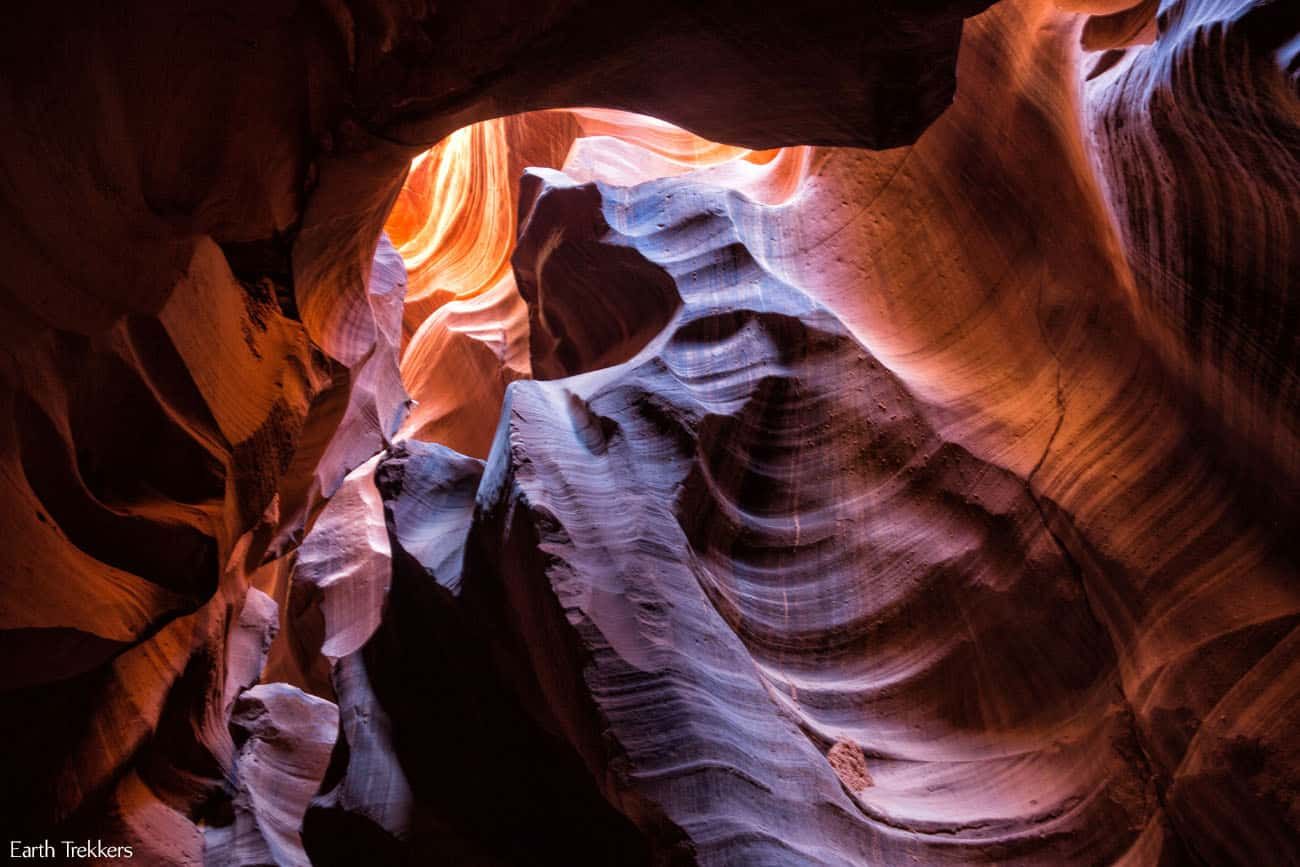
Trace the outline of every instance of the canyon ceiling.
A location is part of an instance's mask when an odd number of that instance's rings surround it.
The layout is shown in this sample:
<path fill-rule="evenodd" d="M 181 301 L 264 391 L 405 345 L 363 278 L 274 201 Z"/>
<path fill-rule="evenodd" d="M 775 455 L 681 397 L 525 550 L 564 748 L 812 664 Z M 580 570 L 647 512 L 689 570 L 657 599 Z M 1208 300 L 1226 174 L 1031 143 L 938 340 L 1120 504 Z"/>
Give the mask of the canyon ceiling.
<path fill-rule="evenodd" d="M 0 812 L 11 841 L 78 840 L 130 846 L 137 864 L 1300 865 L 1300 4 L 1290 0 L 902 0 L 807 3 L 349 0 L 126 3 L 15 4 L 0 42 L 0 539 Z"/>

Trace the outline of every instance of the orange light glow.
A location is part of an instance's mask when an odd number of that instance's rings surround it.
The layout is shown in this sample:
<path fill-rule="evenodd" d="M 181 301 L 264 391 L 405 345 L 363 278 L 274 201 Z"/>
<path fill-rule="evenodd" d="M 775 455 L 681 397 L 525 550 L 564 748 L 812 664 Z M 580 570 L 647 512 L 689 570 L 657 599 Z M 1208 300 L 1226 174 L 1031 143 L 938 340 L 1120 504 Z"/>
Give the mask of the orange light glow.
<path fill-rule="evenodd" d="M 475 297 L 495 285 L 506 275 L 514 242 L 516 206 L 506 119 L 494 119 L 460 129 L 413 160 L 408 178 L 384 228 L 404 259 L 408 273 L 407 334 L 413 333 L 432 312 L 449 300 Z M 597 137 L 614 139 L 639 153 L 634 180 L 624 170 L 612 182 L 637 182 L 723 166 L 740 161 L 782 176 L 783 199 L 793 192 L 804 174 L 807 147 L 757 151 L 712 142 L 658 119 L 616 110 L 583 108 L 570 111 L 578 133 L 570 144 Z M 743 189 L 751 176 L 736 177 L 721 185 Z"/>
<path fill-rule="evenodd" d="M 404 260 L 408 272 L 407 307 L 407 334 L 413 332 L 424 318 L 450 299 L 473 297 L 499 281 L 508 269 L 508 260 L 514 237 L 514 204 L 509 195 L 506 143 L 503 120 L 491 120 L 458 130 L 414 160 L 406 182 L 384 228 Z"/>
<path fill-rule="evenodd" d="M 712 142 L 656 118 L 607 109 L 580 108 L 495 119 L 460 129 L 413 160 L 407 180 L 384 228 L 403 258 L 408 273 L 401 372 L 405 388 L 416 402 L 400 435 L 442 442 L 470 455 L 486 455 L 505 388 L 512 379 L 529 376 L 527 309 L 516 291 L 509 261 L 516 239 L 518 176 L 528 164 L 561 169 L 580 182 L 598 180 L 625 186 L 698 171 L 702 182 L 733 189 L 767 205 L 784 202 L 797 192 L 810 171 L 812 148 L 800 147 L 758 151 Z"/>

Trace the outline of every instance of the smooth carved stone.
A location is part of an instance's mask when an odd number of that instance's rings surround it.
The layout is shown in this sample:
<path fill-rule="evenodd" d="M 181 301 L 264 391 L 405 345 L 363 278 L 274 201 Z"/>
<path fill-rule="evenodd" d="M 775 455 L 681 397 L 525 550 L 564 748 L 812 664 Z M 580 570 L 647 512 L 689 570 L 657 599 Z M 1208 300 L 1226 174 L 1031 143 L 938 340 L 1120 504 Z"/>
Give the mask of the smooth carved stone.
<path fill-rule="evenodd" d="M 994 858 L 1010 863 L 1090 863 L 1122 855 L 1158 806 L 1136 747 L 1105 633 L 1093 618 L 1073 563 L 1045 525 L 1052 506 L 1037 501 L 1022 480 L 939 438 L 926 408 L 824 309 L 756 263 L 729 218 L 728 193 L 673 179 L 621 190 L 537 171 L 534 212 L 561 215 L 554 223 L 531 219 L 520 249 L 538 232 L 562 248 L 569 230 L 616 258 L 634 253 L 672 277 L 681 306 L 665 300 L 666 329 L 623 364 L 552 381 L 514 383 L 484 476 L 466 560 L 462 599 L 492 639 L 498 664 L 530 713 L 580 754 L 607 797 L 635 821 L 663 856 L 688 852 L 698 863 L 893 863 Z M 844 743 L 861 744 L 874 786 L 843 783 Z M 551 297 L 562 306 L 565 283 L 556 282 Z"/>
<path fill-rule="evenodd" d="M 606 241 L 609 229 L 597 204 L 600 196 L 594 184 L 575 188 L 571 196 L 545 195 L 545 184 L 565 183 L 559 176 L 539 170 L 528 170 L 521 185 L 521 237 L 513 258 L 517 288 L 529 311 L 530 366 L 535 379 L 551 379 L 625 362 L 666 326 L 681 302 L 671 276 L 631 247 L 621 248 Z"/>
<path fill-rule="evenodd" d="M 305 812 L 326 771 L 338 729 L 338 707 L 283 683 L 259 684 L 243 692 L 233 707 L 230 724 L 240 745 L 234 766 L 235 788 L 232 823 L 225 825 L 209 825 L 205 832 L 205 864 L 215 867 L 240 867 L 269 864 L 285 867 L 307 867 L 310 863 L 302 847 L 299 831 Z"/>
<path fill-rule="evenodd" d="M 226 635 L 253 573 L 290 555 L 350 471 L 389 442 L 406 401 L 398 376 L 401 269 L 392 249 L 376 241 L 414 155 L 470 122 L 556 105 L 607 104 L 664 113 L 716 136 L 763 147 L 801 140 L 883 146 L 911 140 L 951 101 L 962 20 L 988 2 L 823 4 L 796 17 L 719 0 L 701 4 L 457 4 L 245 2 L 175 6 L 133 0 L 111 7 L 26 4 L 6 22 L 0 114 L 15 134 L 0 141 L 0 250 L 5 264 L 0 285 L 0 529 L 8 551 L 0 583 L 1 716 L 12 788 L 0 793 L 0 812 L 45 826 L 61 822 L 130 776 L 137 758 L 168 766 L 164 751 L 208 753 L 210 697 L 221 693 Z M 449 427 L 462 431 L 467 448 L 486 445 L 497 404 Z M 209 767 L 181 773 L 171 806 L 188 813 Z M 519 349 L 522 327 L 499 341 Z M 471 370 L 488 366 L 473 348 Z"/>
<path fill-rule="evenodd" d="M 478 459 L 485 457 L 492 441 L 505 389 L 510 382 L 528 375 L 528 310 L 515 289 L 513 277 L 507 273 L 499 282 L 474 297 L 443 303 L 425 320 L 412 337 L 402 360 L 403 380 L 416 402 L 401 432 L 402 437 L 437 442 Z"/>
<path fill-rule="evenodd" d="M 79 786 L 92 793 L 87 805 L 65 818 L 47 835 L 61 839 L 98 839 L 132 847 L 132 860 L 149 866 L 203 864 L 203 835 L 194 822 L 197 815 L 220 815 L 230 800 L 226 785 L 233 772 L 236 749 L 227 723 L 237 696 L 257 680 L 279 619 L 274 601 L 256 589 L 249 589 L 244 600 L 232 601 L 220 595 L 193 615 L 176 620 L 149 640 L 121 655 L 110 670 L 108 684 L 75 677 L 66 686 L 76 689 L 93 688 L 88 699 L 98 702 L 94 714 L 67 720 L 72 725 L 90 723 L 95 743 L 91 748 L 78 746 L 55 778 L 29 789 L 24 810 L 13 814 L 14 827 L 38 829 L 58 812 L 45 798 Z M 35 735 L 54 745 L 67 743 L 67 723 Z M 67 698 L 61 688 L 47 689 L 57 699 Z M 224 648 L 224 659 L 211 657 Z"/>
<path fill-rule="evenodd" d="M 1181 515 L 1223 515 L 1207 526 L 1151 523 L 1165 542 L 1150 601 L 1139 610 L 1146 628 L 1132 644 L 1133 670 L 1151 756 L 1164 782 L 1164 799 L 1174 830 L 1205 863 L 1300 863 L 1300 745 L 1293 733 L 1300 727 L 1300 588 L 1295 580 L 1300 556 L 1296 520 L 1300 507 L 1300 352 L 1295 289 L 1300 270 L 1300 10 L 1290 3 L 1238 3 L 1162 2 L 1155 44 L 1131 50 L 1087 83 L 1084 106 L 1091 143 L 1132 276 L 1131 309 L 1173 382 L 1167 390 L 1181 397 L 1191 439 L 1211 453 L 1199 463 L 1183 461 L 1169 487 L 1181 495 Z M 1230 495 L 1204 484 L 1206 477 L 1225 481 Z"/>
<path fill-rule="evenodd" d="M 392 583 L 378 628 L 363 649 L 334 663 L 333 680 L 342 718 L 342 733 L 324 791 L 307 813 L 303 832 L 306 849 L 316 865 L 436 863 L 594 865 L 647 863 L 647 847 L 630 823 L 607 805 L 581 763 L 557 733 L 545 730 L 521 711 L 519 702 L 489 664 L 491 635 L 469 618 L 458 599 L 463 546 L 472 518 L 482 463 L 442 447 L 412 441 L 396 447 L 379 465 L 375 481 L 383 497 L 393 553 Z"/>
<path fill-rule="evenodd" d="M 1300 764 L 1287 745 L 1297 714 L 1287 668 L 1300 601 L 1293 513 L 1294 416 L 1285 333 L 1288 241 L 1294 87 L 1293 4 L 1165 4 L 1167 34 L 1149 48 L 1133 48 L 1081 88 L 1103 58 L 1079 50 L 1080 22 L 1037 0 L 1010 0 L 967 23 L 959 67 L 962 85 L 953 106 L 911 147 L 885 152 L 818 150 L 799 194 L 783 209 L 753 209 L 734 199 L 729 209 L 754 256 L 830 308 L 911 390 L 943 408 L 943 437 L 1025 479 L 1079 565 L 1092 607 L 1115 649 L 1121 682 L 1157 792 L 1174 809 L 1155 812 L 1126 857 L 1138 861 L 1267 861 L 1288 850 L 1297 826 L 1287 784 Z M 1207 328 L 1229 345 L 1237 378 L 1189 368 L 1186 357 L 1214 346 Z M 1189 344 L 1176 323 L 1198 305 L 1206 308 L 1201 338 Z M 1276 178 L 1260 190 L 1250 165 Z M 1053 519 L 1052 502 L 1069 517 L 1068 525 Z M 1266 288 L 1250 288 L 1238 264 Z M 1258 839 L 1234 829 L 1258 826 Z"/>
<path fill-rule="evenodd" d="M 1294 423 L 1300 404 L 1300 345 L 1296 342 L 1293 288 L 1300 270 L 1300 72 L 1296 39 L 1300 37 L 1300 10 L 1292 4 L 1237 1 L 1216 4 L 1166 3 L 1158 17 L 1160 34 L 1156 44 L 1134 50 L 1086 87 L 1084 109 L 1104 184 L 1134 274 L 1134 313 L 1150 333 L 1152 343 L 1188 390 L 1213 409 L 1234 453 L 1248 450 L 1256 462 L 1268 461 L 1256 484 L 1293 509 L 1300 472 L 1300 429 Z"/>
<path fill-rule="evenodd" d="M 778 204 L 795 195 L 808 169 L 813 148 L 797 147 L 758 151 L 710 142 L 661 120 L 620 111 L 587 108 L 534 112 L 481 122 L 459 130 L 412 161 L 411 172 L 385 225 L 410 270 L 403 329 L 411 334 L 402 357 L 402 377 L 415 403 L 400 436 L 440 443 L 470 456 L 485 457 L 492 441 L 506 385 L 530 374 L 528 308 L 519 295 L 509 261 L 515 244 L 520 178 L 525 166 L 561 167 L 574 179 L 627 183 L 699 170 L 710 182 L 733 187 L 758 200 Z M 580 263 L 572 248 L 554 259 L 555 265 Z M 593 298 L 593 316 L 610 297 L 603 291 Z M 574 341 L 586 333 L 579 316 Z"/>
<path fill-rule="evenodd" d="M 455 595 L 459 595 L 463 562 L 463 546 L 471 521 L 476 493 L 483 470 L 482 461 L 459 454 L 441 445 L 407 441 L 396 445 L 388 451 L 375 470 L 375 485 L 382 498 L 385 518 L 397 556 L 408 557 L 404 565 L 422 567 L 431 579 Z"/>
<path fill-rule="evenodd" d="M 375 328 L 359 336 L 358 342 L 370 346 L 359 362 L 347 369 L 337 369 L 333 387 L 317 401 L 299 440 L 298 447 L 277 500 L 278 524 L 267 558 L 279 556 L 295 547 L 330 497 L 335 495 L 348 475 L 387 445 L 406 419 L 410 401 L 401 379 L 399 362 L 402 346 L 402 321 L 407 278 L 403 261 L 385 234 L 381 235 L 375 252 L 365 296 Z"/>
<path fill-rule="evenodd" d="M 317 457 L 303 431 L 320 430 L 327 442 L 338 422 L 319 425 L 341 370 L 314 347 L 300 324 L 284 313 L 270 284 L 248 285 L 234 274 L 222 251 L 209 239 L 199 239 L 161 310 L 119 320 L 110 330 L 90 337 L 47 331 L 29 335 L 4 364 L 0 401 L 10 409 L 4 429 L 3 513 L 10 560 L 0 587 L 0 644 L 13 649 L 4 676 L 15 679 L 0 700 L 16 729 L 5 740 L 12 785 L 0 790 L 1 805 L 21 825 L 36 829 L 89 822 L 104 803 L 144 803 L 138 792 L 151 790 L 165 812 L 193 818 L 220 785 L 231 751 L 225 718 L 234 692 L 258 678 L 264 635 L 247 635 L 249 615 L 274 623 L 275 606 L 248 592 L 250 576 L 265 559 L 271 539 L 283 531 L 279 507 L 314 469 Z M 145 788 L 119 797 L 115 780 L 139 775 Z M 306 514 L 286 514 L 284 522 L 302 527 Z"/>
<path fill-rule="evenodd" d="M 383 520 L 383 507 L 372 477 L 381 458 L 378 454 L 351 472 L 323 510 L 297 554 L 284 596 L 286 626 L 271 653 L 271 667 L 274 675 L 324 698 L 333 698 L 330 685 L 330 663 L 355 652 L 368 640 L 378 626 L 389 589 L 391 548 Z"/>
<path fill-rule="evenodd" d="M 402 357 L 402 379 L 416 402 L 400 436 L 436 442 L 473 457 L 484 458 L 492 440 L 504 391 L 509 382 L 528 375 L 528 311 L 516 290 L 509 263 L 516 236 L 516 206 L 520 177 L 525 166 L 561 164 L 580 128 L 570 111 L 540 111 L 485 121 L 460 129 L 412 161 L 411 171 L 385 224 L 410 270 L 410 288 L 405 306 L 404 329 L 410 336 Z"/>
<path fill-rule="evenodd" d="M 1296 257 L 1300 9 L 1244 0 L 1006 0 L 964 25 L 986 2 L 813 3 L 796 14 L 732 3 L 551 5 L 247 4 L 167 9 L 134 0 L 100 10 L 31 3 L 15 10 L 0 59 L 0 111 L 16 132 L 0 142 L 0 334 L 0 659 L 0 812 L 17 828 L 133 842 L 138 864 L 200 864 L 208 825 L 213 858 L 301 859 L 293 839 L 325 742 L 232 741 L 229 715 L 271 651 L 270 675 L 340 700 L 340 741 L 304 835 L 317 862 L 635 863 L 650 858 L 711 862 L 1275 863 L 1297 861 L 1297 477 Z M 455 204 L 402 240 L 432 241 L 404 306 L 405 267 L 381 227 L 414 155 L 460 126 L 412 175 Z M 730 145 L 598 108 L 470 122 L 539 106 L 581 104 L 650 110 Z M 388 446 L 406 408 L 405 384 L 420 401 L 403 430 L 480 458 Z M 512 275 L 518 167 L 561 164 L 574 177 L 530 176 Z M 270 756 L 304 776 L 282 781 L 238 774 Z M 679 177 L 629 193 L 586 183 Z M 803 145 L 906 145 L 880 153 Z M 771 161 L 745 148 L 787 144 Z"/>

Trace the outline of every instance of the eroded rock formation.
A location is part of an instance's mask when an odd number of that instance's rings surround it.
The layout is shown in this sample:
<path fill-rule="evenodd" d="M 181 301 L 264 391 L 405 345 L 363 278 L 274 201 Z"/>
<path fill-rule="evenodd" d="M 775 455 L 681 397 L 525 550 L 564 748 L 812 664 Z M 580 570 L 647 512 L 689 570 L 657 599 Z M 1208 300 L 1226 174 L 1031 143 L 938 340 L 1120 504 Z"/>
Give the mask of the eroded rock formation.
<path fill-rule="evenodd" d="M 765 272 L 738 235 L 723 192 L 669 181 L 623 191 L 534 176 L 535 198 L 517 256 L 528 256 L 533 235 L 549 238 L 544 256 L 561 257 L 570 243 L 616 262 L 632 256 L 663 274 L 675 291 L 656 299 L 671 325 L 638 355 L 615 369 L 576 358 L 556 381 L 513 386 L 480 492 L 480 524 L 470 534 L 465 597 L 478 606 L 522 692 L 540 692 L 537 712 L 568 737 L 613 801 L 644 800 L 686 840 L 701 863 L 930 863 L 949 857 L 1044 863 L 1119 856 L 1156 807 L 1103 633 L 1089 613 L 1076 569 L 1045 524 L 1045 509 L 1020 479 L 939 438 L 925 406 L 805 293 Z M 585 309 L 586 282 L 562 280 L 548 287 L 555 303 Z M 603 226 L 595 251 L 583 228 Z M 516 261 L 520 275 L 544 266 Z"/>
<path fill-rule="evenodd" d="M 84 836 L 133 845 L 138 863 L 1300 864 L 1297 506 L 1300 496 L 1296 277 L 1300 218 L 1300 12 L 1285 2 L 1030 0 L 802 6 L 800 14 L 711 0 L 697 4 L 274 4 L 20 9 L 0 54 L 3 144 L 0 480 L 3 816 L 25 838 Z"/>

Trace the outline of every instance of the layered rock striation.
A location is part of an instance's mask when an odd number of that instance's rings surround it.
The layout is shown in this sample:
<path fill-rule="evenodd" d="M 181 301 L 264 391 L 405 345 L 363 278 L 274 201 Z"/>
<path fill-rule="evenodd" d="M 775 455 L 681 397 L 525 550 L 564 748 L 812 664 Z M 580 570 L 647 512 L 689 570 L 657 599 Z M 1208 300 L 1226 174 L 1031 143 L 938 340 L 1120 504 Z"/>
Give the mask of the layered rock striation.
<path fill-rule="evenodd" d="M 734 4 L 405 5 L 385 3 L 19 9 L 0 52 L 0 110 L 16 132 L 1 143 L 0 523 L 7 551 L 0 577 L 0 812 L 26 838 L 82 836 L 131 845 L 143 864 L 809 864 L 1249 864 L 1298 862 L 1297 470 L 1295 237 L 1300 197 L 1299 13 L 1285 2 L 1019 0 L 961 3 L 814 4 L 797 14 Z"/>
<path fill-rule="evenodd" d="M 0 356 L 0 512 L 7 552 L 0 580 L 0 642 L 6 656 L 3 707 L 6 775 L 0 810 L 33 837 L 98 821 L 124 799 L 169 817 L 156 839 L 164 862 L 202 856 L 194 821 L 224 807 L 236 790 L 227 685 L 255 682 L 260 666 L 233 680 L 232 648 L 255 584 L 285 605 L 294 549 L 347 475 L 390 442 L 407 410 L 398 368 L 405 272 L 380 235 L 414 155 L 466 124 L 528 109 L 591 103 L 659 112 L 719 136 L 770 147 L 805 138 L 854 145 L 906 142 L 950 102 L 962 18 L 982 3 L 939 4 L 910 12 L 905 3 L 859 10 L 833 5 L 793 24 L 768 12 L 744 15 L 725 3 L 655 7 L 556 5 L 423 7 L 380 2 L 301 7 L 282 3 L 199 4 L 165 8 L 134 1 L 117 7 L 29 6 L 15 12 L 0 46 L 0 111 L 14 134 L 0 144 L 3 352 Z M 827 72 L 825 60 L 794 59 L 816 45 L 843 84 L 830 103 L 808 98 Z M 672 76 L 646 76 L 673 54 Z M 461 446 L 484 440 L 470 423 Z M 728 113 L 716 111 L 722 94 L 736 103 Z"/>

